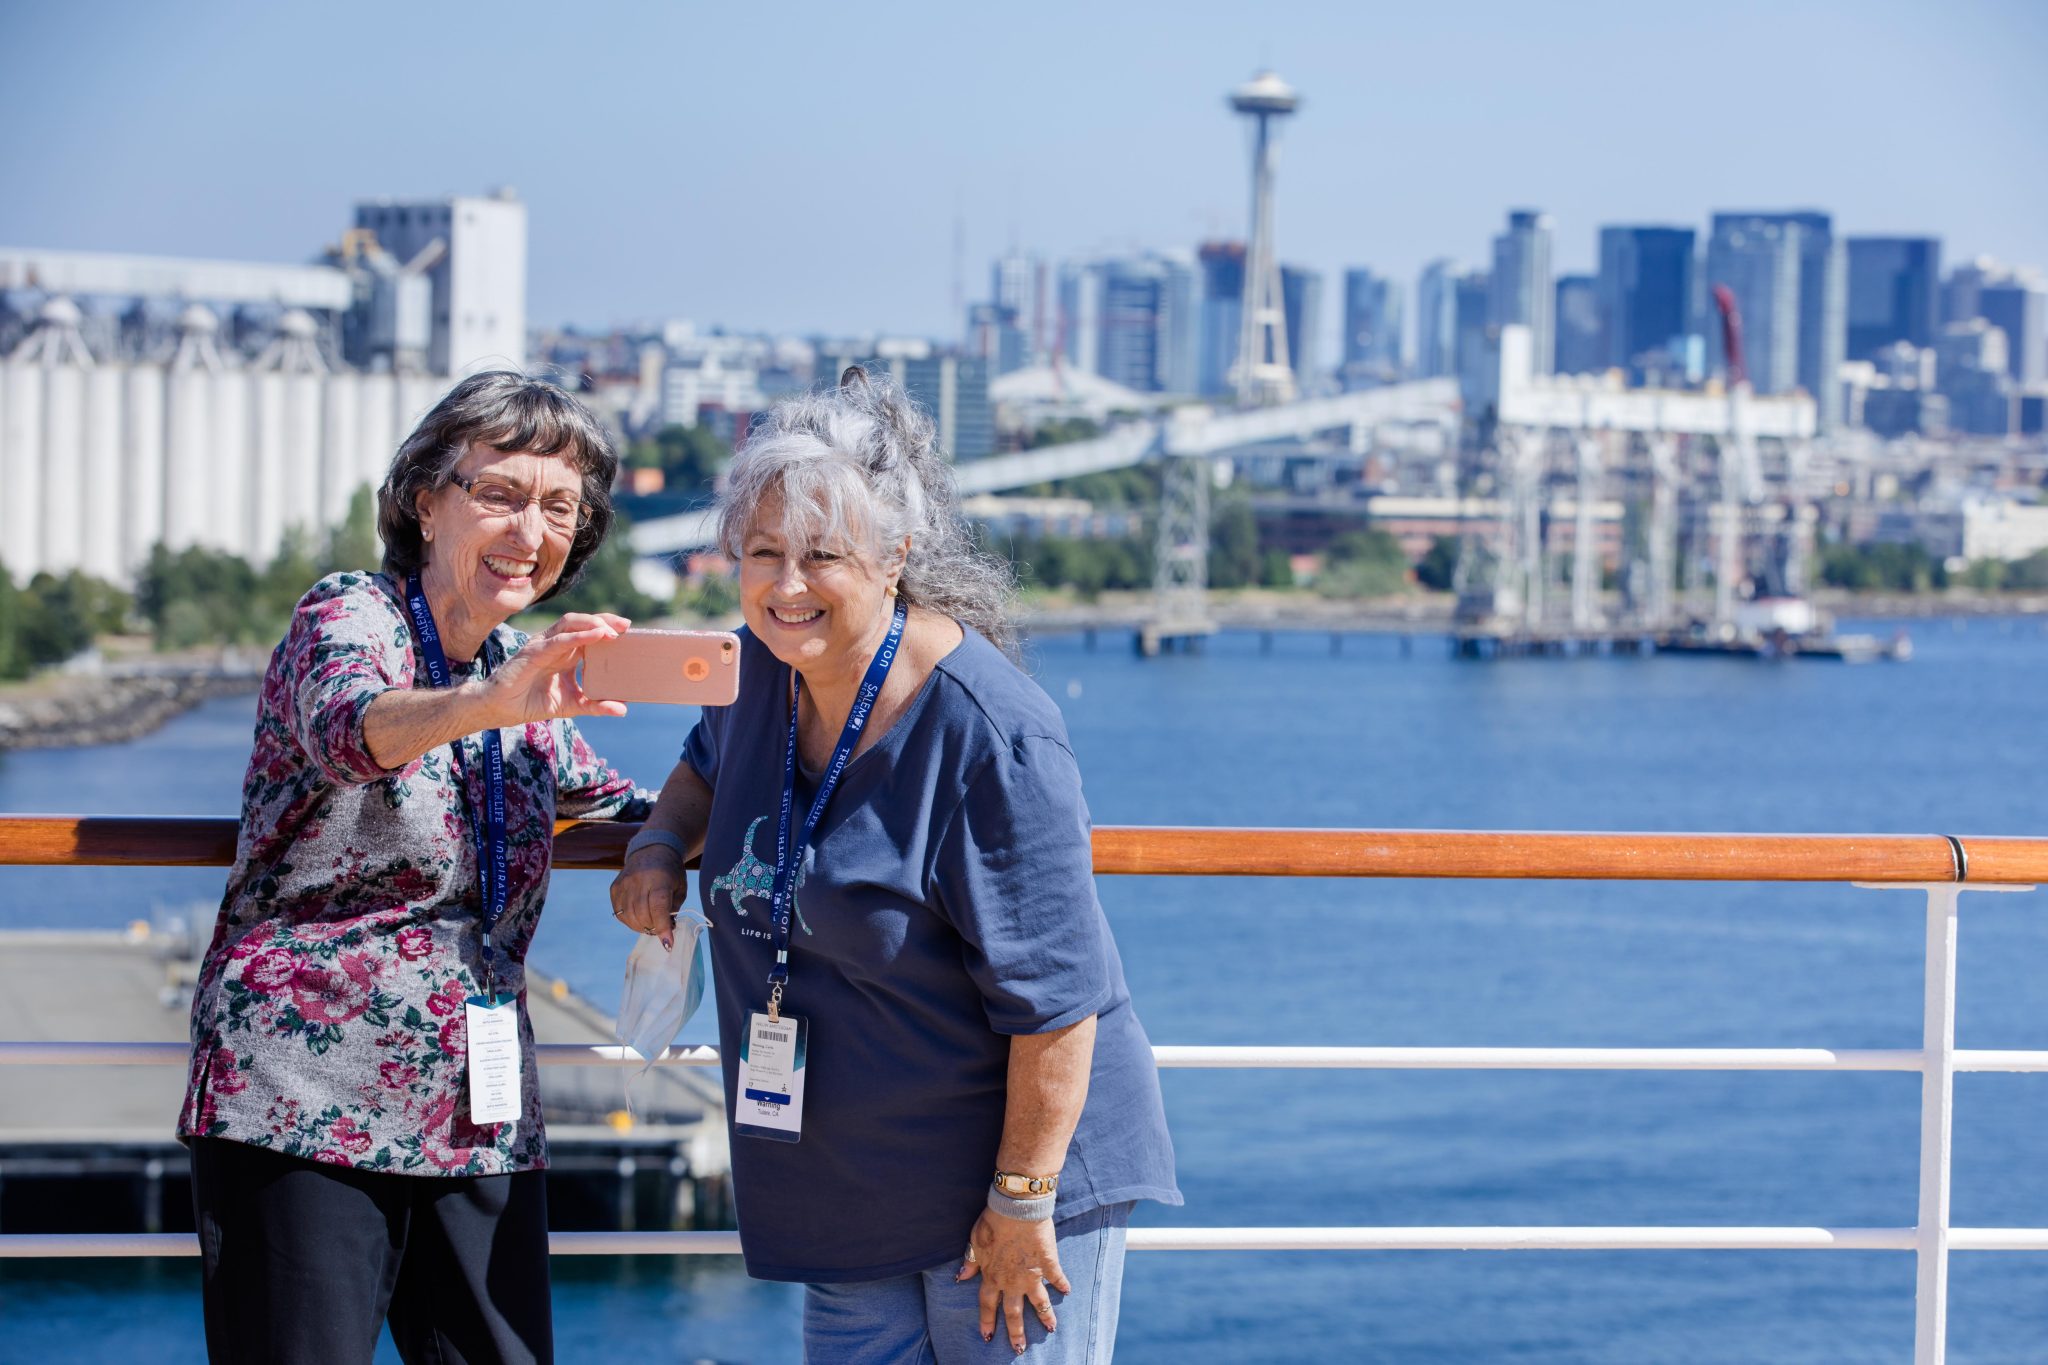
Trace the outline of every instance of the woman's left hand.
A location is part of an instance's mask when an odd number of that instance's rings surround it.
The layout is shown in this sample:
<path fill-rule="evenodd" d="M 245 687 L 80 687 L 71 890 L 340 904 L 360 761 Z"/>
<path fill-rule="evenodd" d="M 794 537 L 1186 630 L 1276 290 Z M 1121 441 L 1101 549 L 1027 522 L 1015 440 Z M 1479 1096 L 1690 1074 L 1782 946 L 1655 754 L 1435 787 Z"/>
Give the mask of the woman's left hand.
<path fill-rule="evenodd" d="M 980 1274 L 980 1328 L 984 1341 L 992 1340 L 999 1310 L 1005 1320 L 1011 1347 L 1020 1355 L 1026 1348 L 1023 1314 L 1027 1303 L 1048 1333 L 1056 1329 L 1056 1319 L 1047 1286 L 1069 1294 L 1070 1284 L 1059 1264 L 1053 1221 L 1021 1221 L 984 1209 L 970 1233 L 970 1254 L 956 1277 L 956 1283 Z"/>

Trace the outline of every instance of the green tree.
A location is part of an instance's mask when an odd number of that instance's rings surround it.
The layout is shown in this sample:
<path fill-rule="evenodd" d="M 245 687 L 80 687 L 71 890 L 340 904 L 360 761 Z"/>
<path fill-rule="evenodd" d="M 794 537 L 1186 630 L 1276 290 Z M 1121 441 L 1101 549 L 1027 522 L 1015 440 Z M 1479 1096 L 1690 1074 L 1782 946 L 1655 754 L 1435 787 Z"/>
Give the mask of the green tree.
<path fill-rule="evenodd" d="M 1028 450 L 1092 439 L 1102 434 L 1100 424 L 1083 415 L 1052 420 L 1026 433 L 1023 447 Z"/>
<path fill-rule="evenodd" d="M 632 581 L 633 554 L 630 542 L 630 520 L 622 515 L 616 516 L 609 536 L 584 565 L 581 576 L 571 588 L 542 604 L 538 610 L 551 616 L 572 611 L 617 613 L 641 622 L 661 614 L 665 605 L 638 589 Z"/>
<path fill-rule="evenodd" d="M 1292 561 L 1284 550 L 1270 549 L 1262 553 L 1260 582 L 1262 586 L 1270 588 L 1293 588 L 1295 584 Z"/>
<path fill-rule="evenodd" d="M 374 570 L 382 563 L 382 543 L 378 533 L 376 495 L 368 484 L 358 487 L 351 497 L 347 514 L 342 522 L 329 531 L 322 560 L 322 571 L 326 573 L 351 570 Z"/>
<path fill-rule="evenodd" d="M 659 430 L 653 438 L 634 442 L 627 451 L 627 465 L 636 468 L 660 469 L 663 473 L 666 492 L 707 492 L 732 456 L 731 448 L 706 427 L 671 425 Z"/>
<path fill-rule="evenodd" d="M 1343 598 L 1392 595 L 1409 588 L 1409 565 L 1399 543 L 1393 536 L 1383 530 L 1369 529 L 1338 536 L 1325 551 L 1323 572 L 1317 579 L 1317 590 L 1326 596 Z"/>
<path fill-rule="evenodd" d="M 0 566 L 0 678 L 18 678 L 26 675 L 30 667 L 25 653 L 20 646 L 21 596 L 5 566 Z"/>
<path fill-rule="evenodd" d="M 1231 498 L 1217 510 L 1211 519 L 1208 570 L 1209 582 L 1212 587 L 1226 589 L 1245 587 L 1260 581 L 1262 566 L 1256 517 L 1248 501 L 1242 498 Z"/>
<path fill-rule="evenodd" d="M 2048 588 L 2048 550 L 2041 550 L 2024 559 L 2004 564 L 2003 583 L 2006 588 L 2025 591 L 2040 591 Z"/>
<path fill-rule="evenodd" d="M 1416 578 L 1421 585 L 1436 591 L 1449 591 L 1453 585 L 1460 549 L 1458 537 L 1441 535 L 1434 539 L 1430 548 L 1416 567 Z"/>

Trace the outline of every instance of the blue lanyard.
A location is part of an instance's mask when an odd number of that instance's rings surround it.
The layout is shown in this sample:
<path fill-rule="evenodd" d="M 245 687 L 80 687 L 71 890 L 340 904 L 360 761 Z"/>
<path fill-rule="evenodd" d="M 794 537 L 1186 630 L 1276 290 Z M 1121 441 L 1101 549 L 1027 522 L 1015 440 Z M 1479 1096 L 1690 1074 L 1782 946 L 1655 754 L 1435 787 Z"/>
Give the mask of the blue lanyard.
<path fill-rule="evenodd" d="M 501 737 L 495 728 L 482 734 L 485 763 L 485 818 L 479 823 L 469 801 L 466 773 L 459 739 L 450 745 L 453 774 L 477 843 L 477 858 L 483 914 L 481 938 L 485 997 L 495 1003 L 492 932 L 509 902 L 509 858 L 506 825 L 505 771 Z M 419 648 L 433 687 L 450 687 L 453 678 L 420 580 L 415 576 L 407 581 L 406 598 Z"/>
<path fill-rule="evenodd" d="M 768 978 L 771 988 L 770 1013 L 778 1014 L 783 984 L 787 982 L 793 881 L 804 850 L 809 845 L 838 780 L 859 739 L 897 653 L 907 616 L 906 607 L 899 601 L 883 643 L 868 666 L 830 762 L 807 812 L 796 847 L 792 851 L 790 837 L 795 788 L 800 676 L 794 676 L 770 908 L 776 958 Z"/>

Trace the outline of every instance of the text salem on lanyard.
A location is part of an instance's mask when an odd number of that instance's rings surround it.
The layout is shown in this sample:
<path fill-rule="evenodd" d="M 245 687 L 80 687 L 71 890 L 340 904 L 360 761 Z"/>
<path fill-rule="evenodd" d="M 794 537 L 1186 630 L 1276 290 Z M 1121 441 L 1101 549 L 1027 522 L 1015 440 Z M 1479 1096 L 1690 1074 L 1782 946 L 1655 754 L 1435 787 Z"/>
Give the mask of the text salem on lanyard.
<path fill-rule="evenodd" d="M 868 720 L 899 648 L 907 617 L 906 607 L 897 603 L 885 639 L 868 666 L 837 743 L 796 839 L 792 840 L 801 678 L 793 675 L 791 701 L 770 905 L 775 957 L 767 979 L 770 988 L 766 1013 L 752 1013 L 741 1041 L 739 1096 L 734 1108 L 735 1130 L 744 1135 L 794 1143 L 800 1139 L 805 1066 L 807 1059 L 807 1020 L 781 1015 L 781 1002 L 788 979 L 794 882 L 804 854 Z"/>

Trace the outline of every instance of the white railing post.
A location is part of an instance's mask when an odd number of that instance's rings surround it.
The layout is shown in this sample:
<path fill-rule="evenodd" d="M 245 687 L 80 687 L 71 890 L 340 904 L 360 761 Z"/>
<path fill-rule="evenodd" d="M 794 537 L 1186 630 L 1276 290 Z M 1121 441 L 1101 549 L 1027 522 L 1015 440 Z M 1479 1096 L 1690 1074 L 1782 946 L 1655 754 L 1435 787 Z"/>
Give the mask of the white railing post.
<path fill-rule="evenodd" d="M 1941 1365 L 1945 1358 L 1950 1240 L 1951 1150 L 1955 1056 L 1955 1004 L 1958 884 L 1932 884 L 1926 888 L 1927 901 L 1919 1196 L 1917 1226 L 1916 1365 Z"/>

